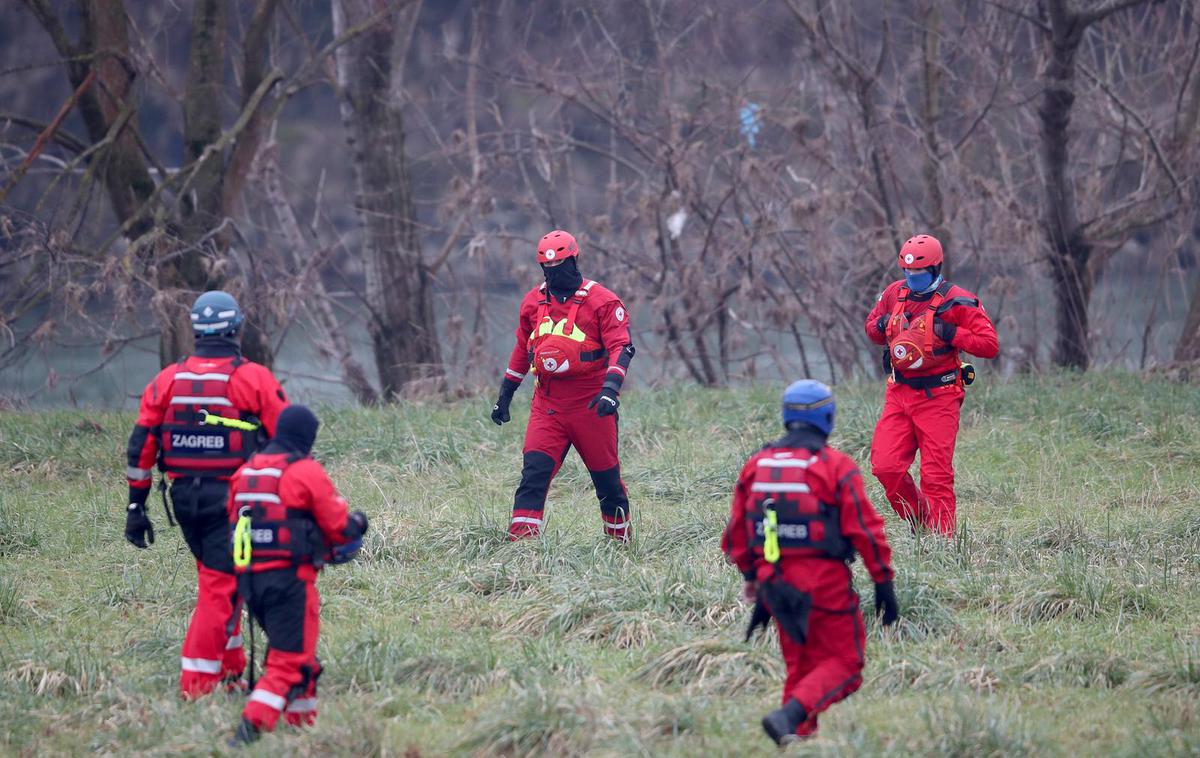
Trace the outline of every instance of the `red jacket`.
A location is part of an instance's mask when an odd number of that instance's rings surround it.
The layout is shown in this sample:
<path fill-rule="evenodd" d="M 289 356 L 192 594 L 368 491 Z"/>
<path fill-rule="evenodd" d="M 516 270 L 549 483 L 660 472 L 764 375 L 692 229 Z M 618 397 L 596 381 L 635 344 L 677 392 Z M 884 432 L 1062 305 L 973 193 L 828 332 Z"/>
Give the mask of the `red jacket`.
<path fill-rule="evenodd" d="M 257 453 L 231 477 L 227 513 L 231 526 L 237 522 L 243 506 L 257 504 L 262 511 L 253 519 L 253 529 L 272 527 L 272 522 L 279 522 L 287 530 L 286 519 L 312 521 L 326 548 L 346 543 L 349 538 L 345 531 L 349 523 L 347 502 L 338 491 L 321 464 L 311 457 L 300 457 L 284 452 L 276 452 L 272 445 L 264 452 Z M 254 572 L 295 566 L 292 560 L 279 559 L 266 561 L 256 560 L 253 564 Z M 324 559 L 324 549 L 316 557 Z M 285 533 L 285 539 L 293 536 Z"/>
<path fill-rule="evenodd" d="M 130 490 L 130 502 L 145 503 L 151 486 L 152 470 L 158 460 L 163 444 L 163 423 L 172 397 L 187 393 L 192 385 L 175 389 L 178 375 L 204 376 L 213 371 L 227 371 L 231 362 L 240 361 L 229 376 L 224 394 L 234 410 L 245 416 L 254 416 L 259 420 L 267 434 L 273 436 L 277 417 L 289 402 L 278 381 L 266 367 L 241 358 L 234 348 L 218 345 L 215 349 L 201 350 L 199 354 L 164 368 L 144 390 L 136 423 L 130 437 L 127 450 L 127 477 Z M 221 409 L 215 405 L 210 409 L 215 412 Z M 180 475 L 169 472 L 171 479 Z M 191 382 L 190 378 L 181 381 Z"/>
<path fill-rule="evenodd" d="M 556 408 L 565 408 L 587 403 L 598 394 L 609 376 L 619 388 L 624 377 L 629 357 L 622 358 L 623 349 L 631 343 L 629 330 L 630 316 L 620 299 L 612 292 L 598 283 L 585 280 L 583 286 L 587 293 L 576 315 L 576 324 L 587 337 L 589 344 L 596 343 L 604 352 L 603 357 L 585 364 L 583 373 L 562 377 L 534 370 L 537 380 L 535 398 Z M 546 294 L 546 285 L 530 289 L 521 302 L 515 344 L 505 374 L 507 379 L 519 383 L 531 368 L 531 341 L 542 305 L 548 303 L 548 317 L 556 322 L 566 319 L 572 305 L 572 297 L 564 303 Z"/>
<path fill-rule="evenodd" d="M 932 376 L 959 365 L 959 351 L 987 359 L 995 358 L 1000 350 L 994 326 L 977 296 L 973 293 L 956 285 L 951 285 L 942 302 L 941 311 L 935 319 L 955 325 L 956 331 L 949 345 L 952 349 L 939 359 L 927 361 L 921 368 L 904 372 L 909 376 Z M 877 328 L 880 317 L 890 317 L 895 309 L 902 288 L 907 288 L 903 279 L 891 284 L 882 292 L 866 320 L 865 329 L 868 338 L 877 345 L 885 345 L 887 340 L 886 332 Z M 932 295 L 922 296 L 918 299 L 910 295 L 902 311 L 913 321 L 928 311 Z M 935 337 L 935 344 L 944 348 L 947 343 Z"/>
<path fill-rule="evenodd" d="M 745 463 L 734 490 L 730 519 L 722 539 L 722 550 L 748 581 L 766 581 L 776 569 L 752 545 L 748 515 L 756 481 L 765 481 L 772 471 L 768 461 L 785 456 L 798 460 L 815 459 L 804 468 L 804 482 L 814 498 L 834 510 L 841 534 L 862 558 L 874 583 L 892 580 L 891 551 L 885 535 L 883 522 L 866 496 L 859 470 L 849 457 L 800 433 L 791 435 L 762 449 Z M 849 561 L 821 557 L 791 557 L 786 552 L 777 564 L 787 581 L 812 596 L 815 607 L 834 610 L 844 609 L 857 603 L 853 590 Z"/>

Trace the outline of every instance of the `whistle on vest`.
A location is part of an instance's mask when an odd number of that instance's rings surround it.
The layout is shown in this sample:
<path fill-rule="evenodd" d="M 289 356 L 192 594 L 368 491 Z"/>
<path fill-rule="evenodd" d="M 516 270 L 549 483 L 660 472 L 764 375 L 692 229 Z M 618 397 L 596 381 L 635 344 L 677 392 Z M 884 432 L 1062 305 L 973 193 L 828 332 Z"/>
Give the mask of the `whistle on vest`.
<path fill-rule="evenodd" d="M 199 423 L 202 425 L 212 425 L 225 427 L 247 432 L 257 431 L 260 427 L 259 425 L 251 422 L 238 419 L 229 418 L 208 412 L 205 408 L 200 410 L 201 417 Z"/>
<path fill-rule="evenodd" d="M 233 562 L 236 568 L 245 569 L 250 565 L 252 550 L 251 528 L 252 522 L 248 508 L 243 508 L 236 523 L 233 534 Z"/>

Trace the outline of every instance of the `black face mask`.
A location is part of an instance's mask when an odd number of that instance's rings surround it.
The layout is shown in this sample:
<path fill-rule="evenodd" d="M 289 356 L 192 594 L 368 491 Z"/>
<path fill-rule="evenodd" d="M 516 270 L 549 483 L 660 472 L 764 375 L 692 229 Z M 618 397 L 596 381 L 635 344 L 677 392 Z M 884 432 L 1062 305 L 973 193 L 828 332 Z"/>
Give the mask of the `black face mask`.
<path fill-rule="evenodd" d="M 551 294 L 561 298 L 570 296 L 582 286 L 583 279 L 578 269 L 575 257 L 569 257 L 562 264 L 552 267 L 542 266 L 548 288 Z"/>

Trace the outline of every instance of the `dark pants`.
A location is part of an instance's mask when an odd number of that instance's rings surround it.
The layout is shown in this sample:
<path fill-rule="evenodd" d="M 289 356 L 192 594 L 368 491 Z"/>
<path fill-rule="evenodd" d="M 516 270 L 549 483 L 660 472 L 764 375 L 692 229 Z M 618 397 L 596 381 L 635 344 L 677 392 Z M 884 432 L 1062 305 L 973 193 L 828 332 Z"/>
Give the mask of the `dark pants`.
<path fill-rule="evenodd" d="M 311 566 L 301 569 L 275 570 L 239 575 L 238 587 L 256 621 L 268 637 L 269 643 L 263 676 L 257 683 L 243 712 L 244 717 L 261 729 L 272 730 L 282 713 L 291 725 L 313 724 L 317 713 L 317 682 L 322 670 L 315 652 L 319 630 L 319 599 Z"/>

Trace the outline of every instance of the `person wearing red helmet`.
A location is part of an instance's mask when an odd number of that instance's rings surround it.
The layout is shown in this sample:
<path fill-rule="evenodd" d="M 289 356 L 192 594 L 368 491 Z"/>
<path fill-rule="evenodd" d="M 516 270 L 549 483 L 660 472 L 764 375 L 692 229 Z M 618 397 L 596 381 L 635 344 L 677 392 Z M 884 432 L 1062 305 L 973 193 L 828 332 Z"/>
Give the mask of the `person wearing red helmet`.
<path fill-rule="evenodd" d="M 953 457 L 966 383 L 973 379 L 973 370 L 961 363 L 961 352 L 988 359 L 996 357 L 1000 349 L 995 328 L 976 294 L 945 281 L 940 274 L 944 257 L 941 243 L 931 235 L 920 234 L 904 242 L 897 259 L 905 278 L 890 284 L 880 295 L 864 326 L 869 340 L 886 348 L 885 359 L 888 381 L 883 410 L 875 428 L 871 453 L 872 474 L 879 480 L 893 509 L 909 522 L 951 537 L 956 525 Z M 921 456 L 919 489 L 908 471 L 919 449 Z"/>
<path fill-rule="evenodd" d="M 634 353 L 629 331 L 630 315 L 619 297 L 602 285 L 583 278 L 578 268 L 579 244 L 570 233 L 555 229 L 540 240 L 536 254 L 546 280 L 525 295 L 520 306 L 516 340 L 491 417 L 498 426 L 510 420 L 509 405 L 527 371 L 534 371 L 535 388 L 525 440 L 522 475 L 515 497 L 509 533 L 512 540 L 538 536 L 544 523 L 544 509 L 549 487 L 571 447 L 575 447 L 593 479 L 606 535 L 625 542 L 631 537 L 629 498 L 620 474 L 617 440 L 619 393 Z"/>

